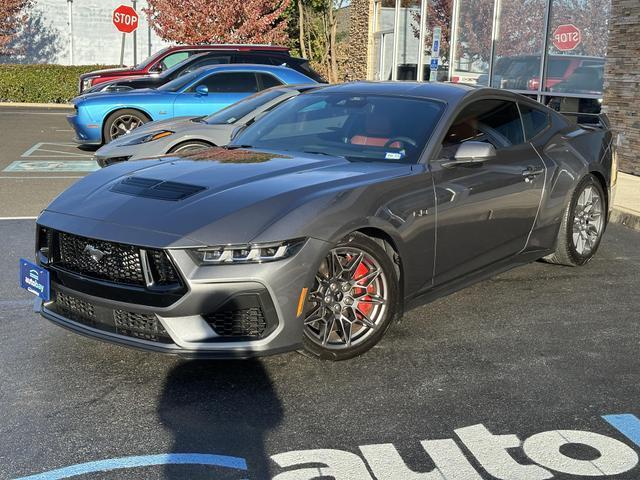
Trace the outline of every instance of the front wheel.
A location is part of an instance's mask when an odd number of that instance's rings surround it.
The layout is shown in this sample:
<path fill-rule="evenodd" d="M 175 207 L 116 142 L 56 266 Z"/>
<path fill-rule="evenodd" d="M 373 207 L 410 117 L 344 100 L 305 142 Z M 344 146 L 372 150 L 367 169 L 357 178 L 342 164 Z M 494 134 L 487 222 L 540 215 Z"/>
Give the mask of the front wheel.
<path fill-rule="evenodd" d="M 304 345 L 305 353 L 325 360 L 344 360 L 360 355 L 374 346 L 382 337 L 391 324 L 396 313 L 399 293 L 398 280 L 395 267 L 388 253 L 374 240 L 362 234 L 357 233 L 350 235 L 336 245 L 323 260 L 316 275 L 313 290 L 309 295 L 304 323 Z"/>
<path fill-rule="evenodd" d="M 175 146 L 170 149 L 167 153 L 189 153 L 209 148 L 213 147 L 211 144 L 203 141 L 195 140 L 189 140 Z"/>
<path fill-rule="evenodd" d="M 599 246 L 606 224 L 606 204 L 604 191 L 600 183 L 593 175 L 589 174 L 579 182 L 564 213 L 558 235 L 555 253 L 545 258 L 547 262 L 571 266 L 580 266 L 588 262 L 595 254 Z"/>
<path fill-rule="evenodd" d="M 104 126 L 103 135 L 105 143 L 108 143 L 114 139 L 132 131 L 133 130 L 150 121 L 149 117 L 137 110 L 131 109 L 123 109 L 112 113 L 106 120 Z"/>

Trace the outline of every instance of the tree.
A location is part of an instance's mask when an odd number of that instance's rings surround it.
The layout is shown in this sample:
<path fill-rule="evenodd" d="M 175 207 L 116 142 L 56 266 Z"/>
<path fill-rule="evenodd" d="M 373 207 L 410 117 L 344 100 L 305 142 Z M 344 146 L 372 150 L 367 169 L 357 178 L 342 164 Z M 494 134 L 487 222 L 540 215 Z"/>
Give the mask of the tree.
<path fill-rule="evenodd" d="M 13 53 L 8 47 L 9 44 L 14 38 L 27 18 L 27 9 L 32 6 L 32 0 L 0 0 L 0 54 L 5 55 Z"/>
<path fill-rule="evenodd" d="M 205 43 L 274 43 L 279 44 L 288 43 L 287 22 L 283 14 L 292 0 L 148 0 L 149 7 L 145 11 L 149 16 L 152 27 L 163 39 L 180 43 L 200 44 Z"/>

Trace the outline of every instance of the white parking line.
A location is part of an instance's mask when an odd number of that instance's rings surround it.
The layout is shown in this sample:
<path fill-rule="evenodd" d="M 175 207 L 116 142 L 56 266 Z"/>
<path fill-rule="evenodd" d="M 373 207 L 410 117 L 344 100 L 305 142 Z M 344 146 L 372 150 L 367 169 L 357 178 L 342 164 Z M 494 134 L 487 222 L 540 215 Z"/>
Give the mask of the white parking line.
<path fill-rule="evenodd" d="M 43 148 L 43 146 L 64 147 L 73 147 L 77 149 L 77 145 L 73 143 L 61 142 L 40 142 L 35 144 L 22 154 L 20 158 L 32 158 L 36 157 L 43 158 L 71 158 L 76 157 L 87 158 L 91 158 L 92 154 L 80 153 L 76 151 L 70 151 L 59 149 Z M 46 152 L 46 154 L 39 154 L 42 152 Z"/>
<path fill-rule="evenodd" d="M 83 176 L 60 176 L 56 175 L 42 176 L 31 176 L 33 175 L 25 176 L 19 176 L 15 175 L 17 176 L 0 176 L 0 179 L 66 179 L 83 178 Z"/>
<path fill-rule="evenodd" d="M 38 218 L 35 216 L 17 216 L 15 217 L 0 217 L 0 221 L 5 220 L 34 220 Z"/>

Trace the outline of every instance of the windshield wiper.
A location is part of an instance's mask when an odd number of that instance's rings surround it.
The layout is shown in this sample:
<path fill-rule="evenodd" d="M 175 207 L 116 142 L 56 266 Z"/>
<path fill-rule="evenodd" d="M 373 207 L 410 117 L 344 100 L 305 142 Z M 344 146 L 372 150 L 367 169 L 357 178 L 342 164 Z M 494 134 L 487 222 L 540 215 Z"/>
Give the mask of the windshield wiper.
<path fill-rule="evenodd" d="M 246 144 L 242 144 L 238 145 L 234 144 L 232 145 L 228 145 L 223 148 L 230 150 L 231 150 L 243 148 L 255 148 L 251 145 Z"/>
<path fill-rule="evenodd" d="M 305 150 L 303 153 L 320 155 L 334 157 L 345 158 L 345 157 L 341 155 L 331 154 L 326 152 L 320 151 L 314 151 Z"/>

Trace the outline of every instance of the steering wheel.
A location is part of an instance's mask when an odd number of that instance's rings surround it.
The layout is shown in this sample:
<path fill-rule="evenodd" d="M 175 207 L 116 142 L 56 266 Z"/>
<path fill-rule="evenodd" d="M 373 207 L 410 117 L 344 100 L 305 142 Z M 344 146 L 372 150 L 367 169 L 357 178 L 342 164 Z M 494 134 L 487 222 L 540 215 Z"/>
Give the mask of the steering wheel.
<path fill-rule="evenodd" d="M 383 148 L 387 148 L 391 146 L 394 142 L 399 142 L 403 144 L 408 144 L 413 147 L 416 148 L 418 143 L 414 140 L 408 137 L 402 136 L 397 136 L 399 137 L 394 137 L 390 139 L 385 143 Z"/>

